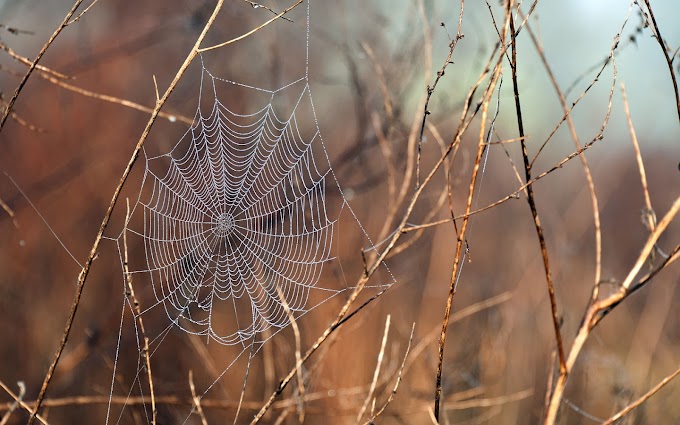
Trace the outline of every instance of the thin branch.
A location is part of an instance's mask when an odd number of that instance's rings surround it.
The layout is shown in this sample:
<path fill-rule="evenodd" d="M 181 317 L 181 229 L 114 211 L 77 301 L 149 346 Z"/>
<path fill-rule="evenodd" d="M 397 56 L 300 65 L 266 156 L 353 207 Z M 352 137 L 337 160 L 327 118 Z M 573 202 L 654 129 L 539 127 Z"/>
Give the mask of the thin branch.
<path fill-rule="evenodd" d="M 20 62 L 29 67 L 33 65 L 33 62 L 27 58 L 17 53 L 12 49 L 0 41 L 0 49 L 5 51 L 14 59 Z M 71 79 L 73 78 L 46 67 L 38 64 L 34 67 L 38 70 L 52 75 L 58 78 L 63 79 Z"/>
<path fill-rule="evenodd" d="M 189 369 L 189 380 L 190 390 L 192 395 L 192 399 L 194 403 L 194 407 L 199 415 L 202 425 L 208 425 L 208 423 L 201 405 L 201 398 L 197 396 L 193 379 L 193 371 Z"/>
<path fill-rule="evenodd" d="M 397 374 L 397 378 L 395 384 L 386 401 L 380 409 L 372 415 L 369 421 L 367 421 L 365 425 L 373 425 L 377 417 L 381 415 L 393 400 L 397 393 L 399 386 L 401 382 L 407 358 L 408 358 L 410 351 L 415 329 L 415 323 L 414 321 L 408 343 L 401 365 Z"/>
<path fill-rule="evenodd" d="M 673 59 L 669 56 L 667 47 L 660 32 L 660 30 L 658 26 L 649 0 L 644 0 L 646 6 L 650 16 L 653 25 L 654 35 L 662 50 L 668 67 L 672 82 L 676 103 L 677 112 L 679 121 L 680 121 L 680 95 L 676 78 L 673 66 Z"/>
<path fill-rule="evenodd" d="M 276 15 L 277 15 L 277 12 L 265 5 L 263 5 L 254 1 L 248 0 L 244 0 L 245 2 L 249 4 L 255 9 L 261 8 L 266 10 Z M 289 19 L 283 16 L 282 15 L 281 19 L 291 22 L 293 21 Z"/>
<path fill-rule="evenodd" d="M 18 124 L 26 128 L 31 131 L 39 133 L 43 133 L 47 132 L 44 129 L 30 123 L 26 120 L 21 117 L 20 115 L 13 111 L 11 111 L 10 114 L 11 118 Z M 5 106 L 8 104 L 4 100 L 2 93 L 0 93 L 0 105 Z"/>
<path fill-rule="evenodd" d="M 152 373 L 149 346 L 149 339 L 146 333 L 139 301 L 136 297 L 132 281 L 132 277 L 129 268 L 129 264 L 127 238 L 128 225 L 130 218 L 130 210 L 129 199 L 126 199 L 126 213 L 125 224 L 123 230 L 123 238 L 124 260 L 123 265 L 125 278 L 127 289 L 126 295 L 130 298 L 140 330 L 143 341 L 143 348 L 142 352 L 145 362 L 151 401 L 152 415 L 152 425 L 157 425 L 157 413 Z"/>
<path fill-rule="evenodd" d="M 0 199 L 0 206 L 8 215 L 12 221 L 13 224 L 18 230 L 19 226 L 15 214 L 12 208 L 1 198 Z"/>
<path fill-rule="evenodd" d="M 644 222 L 648 229 L 648 230 L 652 231 L 656 225 L 656 218 L 651 203 L 643 160 L 642 159 L 641 153 L 634 126 L 632 121 L 626 92 L 624 84 L 622 82 L 621 87 L 623 105 L 630 134 L 640 175 L 640 181 L 642 186 L 646 209 L 644 218 Z"/>
<path fill-rule="evenodd" d="M 466 242 L 465 236 L 469 221 L 469 217 L 463 219 L 460 231 L 456 230 L 457 236 L 456 247 L 445 309 L 438 346 L 438 359 L 435 383 L 435 391 L 433 413 L 436 420 L 440 420 L 440 407 L 442 395 L 442 382 L 444 355 L 447 333 L 453 302 L 457 287 L 460 266 Z M 479 170 L 483 154 L 486 148 L 485 142 L 486 126 L 489 104 L 495 88 L 501 76 L 503 55 L 505 50 L 500 50 L 497 62 L 493 68 L 493 74 L 481 102 L 482 111 L 476 156 L 469 185 L 465 212 L 470 213 Z M 503 27 L 503 33 L 499 41 L 503 45 L 508 29 L 508 22 L 511 17 L 507 14 Z"/>
<path fill-rule="evenodd" d="M 451 404 L 447 406 L 446 410 L 464 410 L 482 407 L 489 407 L 501 405 L 525 399 L 529 397 L 535 392 L 530 388 L 510 394 L 496 397 L 474 399 L 470 400 L 452 402 Z"/>
<path fill-rule="evenodd" d="M 363 404 L 357 415 L 355 423 L 359 423 L 373 397 L 377 383 L 381 368 L 384 356 L 384 353 L 388 337 L 391 319 L 391 315 L 387 314 L 386 320 L 384 328 L 384 332 L 379 353 L 377 359 L 376 368 L 375 366 L 373 378 L 368 392 L 366 396 Z"/>
<path fill-rule="evenodd" d="M 293 9 L 297 6 L 302 3 L 303 0 L 297 0 L 296 3 L 285 9 L 280 13 L 274 17 L 257 27 L 237 37 L 219 44 L 208 47 L 198 49 L 197 52 L 202 53 L 212 50 L 217 49 L 241 40 L 251 35 L 272 23 L 282 17 Z"/>
<path fill-rule="evenodd" d="M 639 398 L 611 417 L 602 423 L 602 425 L 611 425 L 622 418 L 626 415 L 645 402 L 680 374 L 680 367 L 673 372 Z"/>
<path fill-rule="evenodd" d="M 586 157 L 583 152 L 579 157 L 583 168 L 590 197 L 593 215 L 593 219 L 595 238 L 595 269 L 594 282 L 596 286 L 601 281 L 602 263 L 602 243 L 601 224 L 599 203 L 592 174 Z M 542 46 L 530 26 L 527 22 L 527 31 L 546 71 L 560 102 L 573 141 L 576 149 L 580 149 L 582 146 L 567 104 L 566 97 L 560 87 L 545 54 Z"/>
<path fill-rule="evenodd" d="M 0 120 L 0 131 L 1 131 L 21 91 L 40 60 L 56 38 L 67 25 L 75 12 L 81 4 L 83 0 L 76 0 L 70 11 L 66 15 L 61 24 L 57 28 L 52 35 L 44 45 L 36 57 L 31 63 L 29 68 L 17 87 L 13 95 L 9 101 L 6 107 L 2 117 Z M 35 421 L 33 415 L 29 421 L 29 425 Z"/>
<path fill-rule="evenodd" d="M 536 205 L 533 189 L 533 185 L 527 187 L 527 201 L 531 211 L 535 229 L 539 242 L 543 263 L 551 310 L 551 315 L 557 348 L 560 373 L 563 373 L 565 369 L 565 362 L 563 340 L 560 327 L 560 320 L 555 293 L 546 241 Z M 518 130 L 521 143 L 522 156 L 524 163 L 525 180 L 530 182 L 532 171 L 525 139 L 519 90 L 517 78 L 517 60 L 516 37 L 514 23 L 514 19 L 510 18 L 510 28 L 512 33 L 511 42 L 511 51 L 512 59 L 510 64 L 512 73 L 512 78 Z M 508 13 L 511 14 L 513 7 L 512 0 L 508 0 Z"/>
<path fill-rule="evenodd" d="M 390 144 L 382 130 L 378 114 L 374 112 L 371 115 L 373 128 L 382 154 L 385 160 L 387 175 L 388 197 L 389 209 L 392 209 L 396 193 L 396 178 L 397 174 L 394 166 L 393 153 Z"/>
<path fill-rule="evenodd" d="M 19 406 L 25 395 L 26 391 L 26 387 L 24 381 L 20 381 L 16 383 L 19 388 L 19 393 L 13 403 L 11 403 L 10 407 L 0 421 L 0 425 L 6 425 L 9 421 L 10 418 L 14 412 Z"/>
<path fill-rule="evenodd" d="M 32 414 L 32 409 L 30 404 L 23 401 L 22 396 L 14 394 L 15 393 L 0 380 L 0 387 L 15 401 L 9 404 L 8 408 L 5 410 L 10 410 L 15 403 L 16 403 L 28 412 Z M 49 425 L 46 419 L 40 415 L 35 415 L 38 420 L 45 425 Z M 20 389 L 21 392 L 21 386 Z"/>
<path fill-rule="evenodd" d="M 0 29 L 4 30 L 8 32 L 13 35 L 34 35 L 36 34 L 32 31 L 26 30 L 20 28 L 8 26 L 3 24 L 0 24 Z"/>
<path fill-rule="evenodd" d="M 149 114 L 153 113 L 154 109 L 145 106 L 131 101 L 113 96 L 98 93 L 67 83 L 49 75 L 42 73 L 37 74 L 42 78 L 62 88 L 84 96 L 112 103 L 117 104 Z M 177 121 L 185 123 L 192 126 L 194 122 L 191 118 L 185 116 L 158 111 L 158 116 L 173 122 Z"/>

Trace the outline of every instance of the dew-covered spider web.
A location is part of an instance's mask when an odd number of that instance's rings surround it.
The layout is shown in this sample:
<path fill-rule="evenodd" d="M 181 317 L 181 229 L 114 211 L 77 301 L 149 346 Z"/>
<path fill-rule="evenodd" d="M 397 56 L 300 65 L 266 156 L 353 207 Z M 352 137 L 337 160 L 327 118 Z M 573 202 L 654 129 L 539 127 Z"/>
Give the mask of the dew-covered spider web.
<path fill-rule="evenodd" d="M 309 8 L 307 3 L 305 74 L 272 90 L 216 76 L 200 57 L 201 75 L 196 97 L 197 108 L 192 124 L 176 143 L 154 140 L 153 132 L 135 167 L 143 168 L 134 196 L 130 197 L 126 222 L 119 234 L 111 238 L 116 244 L 123 272 L 124 298 L 107 414 L 107 423 L 126 423 L 131 415 L 148 424 L 152 418 L 145 352 L 146 338 L 158 398 L 169 392 L 163 381 L 184 395 L 189 389 L 185 368 L 197 376 L 196 397 L 228 397 L 233 403 L 241 399 L 248 383 L 250 368 L 265 343 L 320 306 L 337 297 L 340 306 L 360 275 L 344 265 L 361 261 L 360 251 L 376 249 L 351 208 L 336 178 L 319 127 L 308 78 Z M 173 407 L 171 421 L 189 422 L 197 406 Z M 373 290 L 393 284 L 394 279 L 384 264 L 377 279 L 370 284 Z M 357 246 L 340 249 L 340 234 L 350 230 L 360 235 Z M 224 380 L 243 382 L 241 394 L 229 390 Z M 326 326 L 334 319 L 336 312 L 315 319 Z M 354 258 L 348 261 L 341 258 L 349 252 Z M 166 371 L 176 366 L 177 373 Z M 295 365 L 293 356 L 287 364 Z"/>

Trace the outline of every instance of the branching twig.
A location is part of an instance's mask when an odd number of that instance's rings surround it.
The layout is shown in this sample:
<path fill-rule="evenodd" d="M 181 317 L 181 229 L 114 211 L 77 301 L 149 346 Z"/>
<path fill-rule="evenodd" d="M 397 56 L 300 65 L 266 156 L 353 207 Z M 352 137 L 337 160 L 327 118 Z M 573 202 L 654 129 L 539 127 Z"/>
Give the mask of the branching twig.
<path fill-rule="evenodd" d="M 6 107 L 2 117 L 0 120 L 0 131 L 1 131 L 19 95 L 33 71 L 37 66 L 38 63 L 52 43 L 65 27 L 69 25 L 69 22 L 75 12 L 79 7 L 83 0 L 76 0 L 74 4 L 61 23 L 41 49 L 35 59 L 32 61 L 30 66 L 26 73 L 20 82 L 13 95 L 9 101 Z M 35 420 L 32 416 L 28 423 L 30 424 Z"/>
<path fill-rule="evenodd" d="M 285 9 L 274 17 L 257 27 L 237 37 L 219 44 L 208 47 L 196 49 L 198 53 L 203 53 L 208 51 L 217 49 L 241 40 L 251 35 L 272 23 L 282 17 L 304 1 L 305 0 L 298 0 L 293 4 Z"/>
<path fill-rule="evenodd" d="M 453 301 L 456 292 L 459 274 L 459 269 L 466 242 L 466 232 L 469 221 L 469 214 L 463 221 L 459 232 L 456 228 L 457 237 L 456 246 L 447 299 L 438 346 L 438 359 L 435 383 L 435 391 L 433 413 L 437 422 L 440 418 L 440 407 L 442 395 L 442 380 L 444 357 L 444 352 L 446 344 L 446 339 Z M 489 105 L 493 92 L 501 77 L 502 63 L 503 56 L 507 49 L 503 48 L 499 52 L 498 59 L 493 69 L 493 74 L 481 101 L 482 116 L 480 122 L 477 151 L 469 186 L 465 210 L 466 215 L 471 211 L 473 199 L 482 157 L 486 147 L 486 123 Z M 511 15 L 507 14 L 503 27 L 503 31 L 499 44 L 503 46 L 509 27 L 508 23 L 511 19 Z"/>
<path fill-rule="evenodd" d="M 71 20 L 66 24 L 67 26 L 72 24 L 80 20 L 82 17 L 84 15 L 96 4 L 98 0 L 93 0 L 80 14 Z"/>
<path fill-rule="evenodd" d="M 647 227 L 649 231 L 652 231 L 656 225 L 656 218 L 651 203 L 643 160 L 642 159 L 640 148 L 631 116 L 626 92 L 624 84 L 621 84 L 622 99 L 627 122 L 634 150 L 640 176 L 640 181 L 642 186 L 646 209 L 644 217 L 644 223 Z"/>
<path fill-rule="evenodd" d="M 445 74 L 446 69 L 450 63 L 452 65 L 452 57 L 457 44 L 464 36 L 462 32 L 462 24 L 464 12 L 464 0 L 461 0 L 461 5 L 459 15 L 458 25 L 456 34 L 449 44 L 449 52 L 440 70 L 438 71 L 435 79 L 431 86 L 427 85 L 427 95 L 423 107 L 422 122 L 420 126 L 420 130 L 418 140 L 417 165 L 416 170 L 416 187 L 420 187 L 420 167 L 421 149 L 426 122 L 430 112 L 428 109 L 431 98 L 435 90 L 441 79 Z M 446 26 L 443 22 L 441 26 Z"/>

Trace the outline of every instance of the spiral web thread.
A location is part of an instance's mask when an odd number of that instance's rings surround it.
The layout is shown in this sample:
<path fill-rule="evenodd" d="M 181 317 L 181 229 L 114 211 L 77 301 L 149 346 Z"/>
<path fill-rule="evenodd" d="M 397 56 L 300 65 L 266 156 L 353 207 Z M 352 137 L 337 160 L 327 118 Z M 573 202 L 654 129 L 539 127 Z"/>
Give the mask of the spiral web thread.
<path fill-rule="evenodd" d="M 309 9 L 307 4 L 307 52 L 305 76 L 276 90 L 267 90 L 216 77 L 202 64 L 200 92 L 194 123 L 168 153 L 152 156 L 143 148 L 144 173 L 138 197 L 131 210 L 129 222 L 115 240 L 123 266 L 125 235 L 130 246 L 143 246 L 143 253 L 129 251 L 130 256 L 143 256 L 144 267 L 130 268 L 129 275 L 137 285 L 150 285 L 154 303 L 142 305 L 141 316 L 163 309 L 168 320 L 166 329 L 149 336 L 151 356 L 171 331 L 178 329 L 227 346 L 241 346 L 242 350 L 205 391 L 204 396 L 245 352 L 252 357 L 268 339 L 290 324 L 290 315 L 297 318 L 352 287 L 328 288 L 318 285 L 325 265 L 335 259 L 333 248 L 341 211 L 348 211 L 372 249 L 373 245 L 348 203 L 333 172 L 320 132 L 308 81 Z M 251 91 L 254 98 L 270 98 L 257 112 L 243 114 L 231 110 L 218 96 L 217 84 L 225 84 Z M 283 90 L 300 94 L 289 115 L 278 116 L 273 105 L 274 98 Z M 334 215 L 330 217 L 326 196 L 329 189 L 340 192 L 341 204 Z M 143 364 L 138 359 L 137 374 L 128 393 L 145 393 L 141 379 Z M 298 116 L 300 108 L 312 113 L 302 121 L 313 123 L 311 137 Z M 200 104 L 209 95 L 214 98 L 212 109 L 204 115 Z M 137 349 L 142 358 L 143 343 L 136 321 Z M 138 316 L 128 297 L 123 306 Z M 385 266 L 390 280 L 377 286 L 384 287 L 395 281 Z M 121 349 L 120 333 L 116 361 Z M 111 398 L 115 386 L 112 381 Z"/>

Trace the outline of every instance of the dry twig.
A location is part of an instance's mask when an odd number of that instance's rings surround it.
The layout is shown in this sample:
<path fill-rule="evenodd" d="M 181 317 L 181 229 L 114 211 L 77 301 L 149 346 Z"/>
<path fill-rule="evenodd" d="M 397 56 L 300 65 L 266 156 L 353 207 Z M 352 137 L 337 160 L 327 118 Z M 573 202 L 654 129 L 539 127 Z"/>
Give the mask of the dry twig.
<path fill-rule="evenodd" d="M 357 415 L 355 423 L 359 423 L 373 397 L 377 383 L 381 368 L 384 356 L 384 353 L 388 336 L 390 325 L 391 316 L 388 314 L 386 319 L 383 336 L 379 353 L 377 359 L 377 363 L 374 372 L 373 378 L 368 392 L 366 396 L 363 404 Z"/>
<path fill-rule="evenodd" d="M 150 394 L 152 414 L 152 424 L 156 425 L 157 421 L 157 413 L 152 373 L 149 346 L 149 339 L 146 333 L 139 301 L 136 297 L 132 281 L 132 277 L 129 268 L 129 264 L 127 238 L 127 228 L 130 218 L 130 210 L 129 199 L 126 199 L 126 213 L 125 224 L 123 230 L 123 248 L 124 260 L 123 265 L 126 285 L 127 289 L 126 294 L 129 298 L 129 302 L 131 302 L 139 327 L 143 341 L 142 353 L 145 363 Z"/>
<path fill-rule="evenodd" d="M 680 367 L 673 372 L 632 403 L 631 403 L 602 423 L 602 425 L 612 425 L 631 412 L 645 402 L 680 374 Z"/>
<path fill-rule="evenodd" d="M 680 120 L 680 95 L 673 65 L 673 57 L 669 56 L 669 50 L 661 34 L 649 0 L 644 0 L 648 12 L 651 19 L 654 37 L 657 41 L 663 52 L 671 78 L 676 102 L 676 106 L 679 122 Z"/>
<path fill-rule="evenodd" d="M 410 352 L 412 342 L 415 329 L 415 323 L 413 323 L 407 347 L 405 351 L 404 357 L 398 372 L 394 387 L 393 388 L 384 404 L 377 411 L 372 414 L 371 419 L 364 425 L 371 425 L 375 423 L 375 419 L 382 414 L 389 405 L 393 400 L 396 395 L 403 376 L 405 365 Z"/>
<path fill-rule="evenodd" d="M 49 425 L 48 424 L 47 420 L 42 416 L 38 414 L 33 415 L 33 409 L 30 403 L 26 403 L 23 399 L 21 392 L 19 395 L 15 394 L 9 387 L 4 384 L 4 382 L 0 381 L 0 387 L 15 401 L 12 403 L 8 403 L 6 410 L 9 411 L 16 408 L 15 405 L 19 405 L 20 406 L 39 421 L 45 425 Z M 23 392 L 21 385 L 20 387 L 20 391 Z M 9 414 L 6 416 L 9 417 Z"/>
<path fill-rule="evenodd" d="M 208 425 L 208 423 L 201 405 L 201 398 L 197 396 L 193 379 L 193 372 L 191 369 L 189 372 L 189 383 L 192 396 L 192 399 L 194 403 L 194 407 L 199 416 L 201 420 L 202 425 Z"/>
<path fill-rule="evenodd" d="M 64 19 L 41 49 L 35 59 L 32 61 L 30 66 L 26 73 L 20 82 L 13 95 L 10 99 L 0 120 L 0 131 L 1 131 L 19 95 L 33 71 L 36 68 L 39 61 L 56 38 L 66 26 L 68 26 L 73 15 L 79 7 L 83 0 L 76 0 L 71 9 L 66 15 Z M 29 421 L 29 425 L 35 420 L 33 415 Z"/>
<path fill-rule="evenodd" d="M 526 193 L 529 206 L 531 211 L 535 229 L 539 242 L 543 263 L 551 310 L 551 315 L 557 348 L 558 359 L 561 373 L 565 370 L 565 363 L 563 341 L 560 326 L 560 319 L 555 295 L 554 286 L 547 247 L 543 230 L 536 205 L 533 189 L 533 185 L 527 187 Z M 514 20 L 511 16 L 509 20 L 510 29 L 512 34 L 511 39 L 511 53 L 512 57 L 510 65 L 512 73 L 512 78 L 518 130 L 524 164 L 525 180 L 530 182 L 532 173 L 532 169 L 526 144 L 517 76 L 517 57 L 516 40 L 517 36 L 514 25 Z M 508 15 L 512 15 L 513 1 L 509 0 L 507 8 Z M 577 149 L 581 146 L 577 143 Z M 567 110 L 564 114 L 568 116 Z"/>

